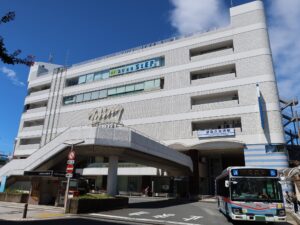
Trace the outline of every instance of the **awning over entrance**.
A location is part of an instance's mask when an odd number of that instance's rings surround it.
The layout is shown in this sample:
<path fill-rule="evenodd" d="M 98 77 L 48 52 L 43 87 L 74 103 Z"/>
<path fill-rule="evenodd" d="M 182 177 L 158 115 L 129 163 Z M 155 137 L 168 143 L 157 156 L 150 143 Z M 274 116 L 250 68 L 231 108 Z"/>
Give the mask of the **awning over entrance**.
<path fill-rule="evenodd" d="M 78 140 L 84 140 L 84 143 L 76 147 L 76 155 L 97 155 L 110 157 L 114 156 L 120 159 L 128 160 L 163 169 L 181 174 L 189 174 L 193 169 L 192 161 L 190 157 L 166 146 L 148 137 L 142 135 L 137 132 L 125 127 L 110 128 L 90 127 L 73 127 L 66 130 L 44 146 L 25 159 L 14 159 L 0 169 L 0 177 L 5 176 L 19 176 L 24 174 L 24 171 L 47 170 L 57 162 L 57 158 L 65 157 L 66 159 L 67 147 L 66 142 L 70 142 Z"/>

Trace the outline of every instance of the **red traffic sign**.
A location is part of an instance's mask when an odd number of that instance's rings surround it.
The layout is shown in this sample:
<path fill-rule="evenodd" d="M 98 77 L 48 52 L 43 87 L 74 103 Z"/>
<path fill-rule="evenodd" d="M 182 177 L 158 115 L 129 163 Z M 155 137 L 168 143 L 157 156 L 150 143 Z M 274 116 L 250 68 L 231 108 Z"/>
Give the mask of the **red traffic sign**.
<path fill-rule="evenodd" d="M 68 159 L 71 160 L 75 160 L 75 151 L 70 151 L 68 155 Z"/>
<path fill-rule="evenodd" d="M 74 168 L 73 164 L 68 164 L 66 170 L 67 173 L 73 173 Z"/>

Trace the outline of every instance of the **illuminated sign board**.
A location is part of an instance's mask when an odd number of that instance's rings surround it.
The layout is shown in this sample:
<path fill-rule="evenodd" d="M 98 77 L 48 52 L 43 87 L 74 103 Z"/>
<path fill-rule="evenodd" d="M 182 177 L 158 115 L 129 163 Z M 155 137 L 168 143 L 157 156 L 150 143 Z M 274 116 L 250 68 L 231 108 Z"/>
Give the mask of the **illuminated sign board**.
<path fill-rule="evenodd" d="M 163 65 L 163 58 L 161 57 L 157 57 L 159 58 L 155 58 L 148 60 L 123 66 L 115 68 L 109 70 L 109 76 L 111 77 L 129 73 L 145 70 L 161 66 Z"/>
<path fill-rule="evenodd" d="M 202 138 L 211 137 L 234 136 L 235 134 L 235 129 L 233 128 L 225 128 L 223 129 L 215 129 L 199 130 L 197 131 L 198 137 Z"/>
<path fill-rule="evenodd" d="M 278 174 L 277 170 L 273 169 L 257 169 L 253 168 L 255 169 L 232 169 L 231 172 L 232 176 L 236 176 L 255 177 L 277 177 L 278 175 Z"/>

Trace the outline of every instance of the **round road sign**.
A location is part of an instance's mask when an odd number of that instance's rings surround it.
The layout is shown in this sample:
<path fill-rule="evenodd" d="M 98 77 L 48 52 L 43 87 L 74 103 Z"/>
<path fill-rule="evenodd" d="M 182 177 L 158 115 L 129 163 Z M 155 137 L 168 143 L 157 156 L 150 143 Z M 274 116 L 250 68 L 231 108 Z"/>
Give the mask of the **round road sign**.
<path fill-rule="evenodd" d="M 68 155 L 68 159 L 70 160 L 74 160 L 75 158 L 75 152 L 74 151 L 70 151 Z"/>

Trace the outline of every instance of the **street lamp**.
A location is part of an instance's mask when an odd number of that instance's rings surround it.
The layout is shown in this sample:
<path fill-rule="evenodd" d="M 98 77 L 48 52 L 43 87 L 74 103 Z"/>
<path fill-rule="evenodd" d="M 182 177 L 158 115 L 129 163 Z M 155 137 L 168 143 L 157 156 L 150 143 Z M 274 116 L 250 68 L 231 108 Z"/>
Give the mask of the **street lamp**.
<path fill-rule="evenodd" d="M 68 194 L 69 190 L 70 180 L 71 177 L 68 176 L 67 179 L 66 189 L 65 191 L 64 206 L 64 210 L 66 213 L 67 208 Z M 71 146 L 71 148 L 70 152 L 74 151 L 74 146 L 81 144 L 85 142 L 84 140 L 78 140 L 80 141 L 70 142 L 71 143 L 66 142 L 62 143 L 69 146 Z"/>

